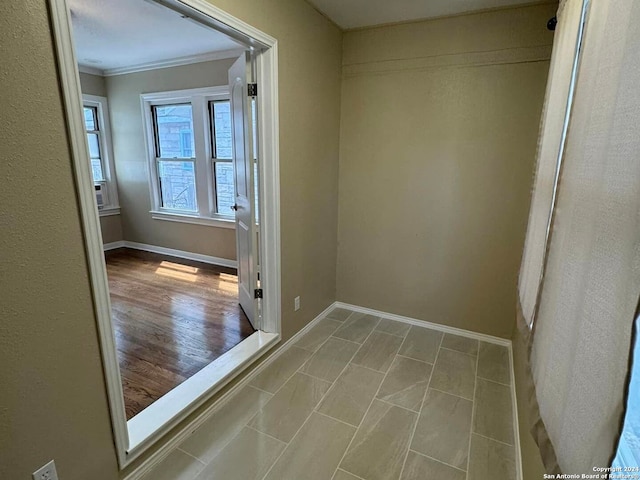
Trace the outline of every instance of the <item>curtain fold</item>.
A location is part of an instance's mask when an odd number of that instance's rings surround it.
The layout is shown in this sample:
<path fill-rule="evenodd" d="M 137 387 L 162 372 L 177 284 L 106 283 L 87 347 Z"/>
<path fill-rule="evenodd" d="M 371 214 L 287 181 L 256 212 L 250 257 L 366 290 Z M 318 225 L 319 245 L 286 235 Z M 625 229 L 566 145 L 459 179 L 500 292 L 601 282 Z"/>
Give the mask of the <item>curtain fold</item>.
<path fill-rule="evenodd" d="M 541 124 L 538 145 L 534 186 L 528 224 L 528 230 L 519 278 L 519 297 L 522 308 L 522 314 L 528 325 L 532 324 L 547 245 L 547 234 L 551 215 L 561 148 L 565 131 L 565 122 L 570 104 L 570 91 L 575 59 L 578 52 L 578 35 L 581 23 L 583 0 L 566 0 L 561 3 L 557 13 L 557 22 Z"/>
<path fill-rule="evenodd" d="M 593 467 L 607 467 L 618 439 L 627 378 L 632 327 L 640 284 L 640 2 L 630 0 L 594 1 L 590 5 L 562 166 L 548 245 L 539 253 L 544 221 L 531 218 L 544 212 L 543 196 L 548 195 L 548 182 L 543 171 L 545 136 L 551 126 L 551 86 L 541 142 L 534 196 L 540 202 L 532 206 L 519 290 L 524 323 L 529 325 L 535 308 L 538 286 L 535 280 L 538 262 L 545 265 L 533 335 L 529 339 L 531 351 L 530 365 L 541 422 L 547 433 L 561 471 L 570 474 L 591 474 Z M 571 0 L 566 0 L 564 11 L 571 7 Z M 560 75 L 555 68 L 551 76 Z M 533 212 L 542 205 L 542 212 Z"/>

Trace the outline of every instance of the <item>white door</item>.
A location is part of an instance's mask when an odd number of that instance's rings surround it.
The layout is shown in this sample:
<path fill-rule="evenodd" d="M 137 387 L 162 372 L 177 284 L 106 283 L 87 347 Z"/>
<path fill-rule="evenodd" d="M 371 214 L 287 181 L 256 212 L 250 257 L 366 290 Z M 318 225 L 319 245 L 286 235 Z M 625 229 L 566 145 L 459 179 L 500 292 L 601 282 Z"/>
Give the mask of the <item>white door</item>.
<path fill-rule="evenodd" d="M 233 151 L 235 194 L 235 208 L 239 297 L 239 302 L 252 325 L 256 329 L 260 328 L 255 292 L 257 288 L 257 277 L 256 258 L 254 254 L 255 225 L 254 180 L 252 141 L 253 137 L 251 115 L 251 99 L 248 95 L 247 71 L 249 63 L 243 54 L 232 66 L 229 70 L 229 83 L 231 103 L 231 112 L 233 131 Z"/>

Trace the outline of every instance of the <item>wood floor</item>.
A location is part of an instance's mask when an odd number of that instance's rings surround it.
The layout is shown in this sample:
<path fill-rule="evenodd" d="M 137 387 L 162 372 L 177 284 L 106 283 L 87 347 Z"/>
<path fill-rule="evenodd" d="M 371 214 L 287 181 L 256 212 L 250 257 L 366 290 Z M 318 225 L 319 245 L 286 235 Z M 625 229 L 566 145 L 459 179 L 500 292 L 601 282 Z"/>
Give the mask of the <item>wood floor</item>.
<path fill-rule="evenodd" d="M 238 288 L 235 270 L 132 249 L 118 249 L 105 253 L 118 357 L 123 386 L 127 419 L 131 418 L 159 398 L 255 332 L 238 303 Z"/>

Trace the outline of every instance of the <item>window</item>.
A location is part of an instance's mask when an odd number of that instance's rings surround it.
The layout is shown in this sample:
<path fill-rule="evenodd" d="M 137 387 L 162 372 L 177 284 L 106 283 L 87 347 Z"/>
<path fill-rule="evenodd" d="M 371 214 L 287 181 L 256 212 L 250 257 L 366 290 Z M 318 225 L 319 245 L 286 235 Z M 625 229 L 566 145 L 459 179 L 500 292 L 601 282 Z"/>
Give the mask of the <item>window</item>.
<path fill-rule="evenodd" d="M 177 104 L 175 105 L 152 106 L 154 124 L 156 155 L 161 207 L 173 210 L 179 210 L 189 212 L 197 212 L 195 172 L 195 162 L 192 106 L 188 104 Z"/>
<path fill-rule="evenodd" d="M 150 94 L 142 94 L 142 100 L 146 122 L 150 157 L 150 186 L 152 197 L 151 216 L 156 219 L 215 225 L 233 228 L 235 215 L 232 207 L 235 203 L 232 132 L 230 104 L 227 86 Z"/>
<path fill-rule="evenodd" d="M 232 155 L 233 150 L 230 105 L 230 101 L 226 100 L 210 101 L 209 108 L 211 119 L 214 181 L 216 185 L 216 204 L 218 212 L 231 214 L 233 212 L 232 207 L 235 203 L 234 174 L 233 170 Z"/>
<path fill-rule="evenodd" d="M 91 171 L 96 193 L 96 198 L 99 210 L 100 216 L 118 214 L 119 210 L 115 177 L 115 171 L 111 151 L 111 142 L 109 126 L 107 98 L 89 95 L 83 95 L 83 111 Z"/>
<path fill-rule="evenodd" d="M 87 133 L 87 139 L 89 150 L 92 173 L 94 182 L 100 182 L 104 181 L 104 175 L 102 163 L 100 144 L 100 132 L 98 120 L 98 111 L 97 107 L 91 106 L 84 106 L 84 112 L 85 126 Z"/>
<path fill-rule="evenodd" d="M 615 457 L 611 466 L 619 469 L 618 472 L 628 472 L 631 474 L 640 464 L 640 347 L 640 316 L 636 316 L 634 331 L 632 338 L 633 351 L 631 352 L 632 357 L 625 416 L 623 427 L 619 440 Z"/>

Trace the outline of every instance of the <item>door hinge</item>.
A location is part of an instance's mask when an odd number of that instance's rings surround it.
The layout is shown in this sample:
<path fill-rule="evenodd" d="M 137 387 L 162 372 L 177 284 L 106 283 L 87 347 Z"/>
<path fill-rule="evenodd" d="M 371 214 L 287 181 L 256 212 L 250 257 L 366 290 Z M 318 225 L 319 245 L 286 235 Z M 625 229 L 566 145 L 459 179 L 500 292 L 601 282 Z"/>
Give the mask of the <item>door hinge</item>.
<path fill-rule="evenodd" d="M 263 298 L 263 289 L 261 288 L 254 290 L 254 297 L 255 299 L 259 299 Z"/>
<path fill-rule="evenodd" d="M 257 83 L 249 83 L 248 86 L 248 96 L 250 96 L 254 97 L 258 95 L 258 88 Z"/>

